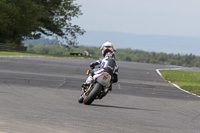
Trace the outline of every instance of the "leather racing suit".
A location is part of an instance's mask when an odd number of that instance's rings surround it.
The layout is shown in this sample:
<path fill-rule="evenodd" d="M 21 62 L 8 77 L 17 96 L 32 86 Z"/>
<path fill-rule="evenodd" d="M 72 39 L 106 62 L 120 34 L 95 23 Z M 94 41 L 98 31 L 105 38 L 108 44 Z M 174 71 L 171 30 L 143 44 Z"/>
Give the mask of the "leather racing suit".
<path fill-rule="evenodd" d="M 94 69 L 93 70 L 93 74 L 96 75 L 94 74 L 99 74 L 103 72 L 107 72 L 111 75 L 112 79 L 111 80 L 111 84 L 110 88 L 112 91 L 112 83 L 114 83 L 118 82 L 118 73 L 119 67 L 117 65 L 115 60 L 113 59 L 115 58 L 109 57 L 104 57 L 100 58 L 100 59 L 96 61 L 91 63 L 90 66 L 91 68 L 95 68 L 96 65 L 100 65 L 100 68 Z"/>

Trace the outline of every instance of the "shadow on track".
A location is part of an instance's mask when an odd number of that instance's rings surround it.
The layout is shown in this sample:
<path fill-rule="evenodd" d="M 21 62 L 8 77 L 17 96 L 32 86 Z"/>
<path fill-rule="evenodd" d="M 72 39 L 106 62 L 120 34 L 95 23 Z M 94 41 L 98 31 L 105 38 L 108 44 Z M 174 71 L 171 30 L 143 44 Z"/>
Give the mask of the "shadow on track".
<path fill-rule="evenodd" d="M 136 110 L 150 111 L 157 111 L 159 110 L 145 109 L 138 108 L 126 107 L 117 106 L 109 105 L 105 105 L 95 104 L 91 104 L 91 106 L 101 107 L 106 108 L 112 108 L 123 109 Z"/>

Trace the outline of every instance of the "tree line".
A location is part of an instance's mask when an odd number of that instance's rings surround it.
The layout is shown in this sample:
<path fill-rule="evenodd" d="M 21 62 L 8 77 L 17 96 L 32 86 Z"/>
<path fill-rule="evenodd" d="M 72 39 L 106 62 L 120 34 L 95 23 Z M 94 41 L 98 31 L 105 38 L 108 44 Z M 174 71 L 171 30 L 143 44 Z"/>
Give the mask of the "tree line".
<path fill-rule="evenodd" d="M 116 56 L 116 60 L 121 61 L 125 61 L 147 63 L 155 64 L 174 65 L 180 66 L 195 67 L 200 67 L 200 56 L 196 56 L 192 54 L 184 54 L 186 55 L 176 54 L 159 53 L 153 52 L 148 52 L 140 50 L 133 50 L 129 48 L 125 49 L 117 49 Z M 82 46 L 76 47 L 69 47 L 58 45 L 37 45 L 27 44 L 25 45 L 27 48 L 27 52 L 36 53 L 55 54 L 68 55 L 71 53 L 83 53 L 83 55 L 85 51 L 88 51 L 92 56 L 97 57 L 101 57 L 101 52 L 99 48 L 95 47 L 86 47 Z"/>
<path fill-rule="evenodd" d="M 74 0 L 0 0 L 0 43 L 10 44 L 17 45 L 21 45 L 22 41 L 28 39 L 39 39 L 41 35 L 52 36 L 52 35 L 59 38 L 62 38 L 66 41 L 60 43 L 65 43 L 65 45 L 75 45 L 77 42 L 77 36 L 82 35 L 85 31 L 78 26 L 71 23 L 72 18 L 77 17 L 82 14 L 80 8 L 81 6 L 74 3 Z"/>

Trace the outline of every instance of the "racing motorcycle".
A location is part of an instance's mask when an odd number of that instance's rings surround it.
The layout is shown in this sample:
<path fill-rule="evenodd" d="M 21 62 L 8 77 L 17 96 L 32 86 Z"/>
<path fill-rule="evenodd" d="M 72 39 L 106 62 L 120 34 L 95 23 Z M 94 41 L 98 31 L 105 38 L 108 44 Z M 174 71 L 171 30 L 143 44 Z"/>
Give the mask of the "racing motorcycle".
<path fill-rule="evenodd" d="M 82 88 L 82 92 L 83 92 L 78 100 L 79 103 L 83 103 L 87 105 L 89 105 L 96 99 L 101 99 L 110 91 L 109 88 L 111 84 L 112 75 L 112 71 L 107 70 L 106 72 L 103 72 L 99 74 L 95 74 L 93 77 L 92 83 L 91 83 L 87 85 L 83 85 Z M 91 76 L 91 70 L 88 70 L 86 74 L 89 76 L 90 74 Z"/>

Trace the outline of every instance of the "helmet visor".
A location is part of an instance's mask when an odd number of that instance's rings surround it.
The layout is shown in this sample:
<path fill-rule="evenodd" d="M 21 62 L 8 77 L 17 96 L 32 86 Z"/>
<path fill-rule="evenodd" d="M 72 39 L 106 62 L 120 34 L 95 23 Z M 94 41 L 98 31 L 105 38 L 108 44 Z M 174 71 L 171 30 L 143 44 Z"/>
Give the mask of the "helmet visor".
<path fill-rule="evenodd" d="M 105 48 L 111 48 L 111 46 L 105 46 Z"/>

